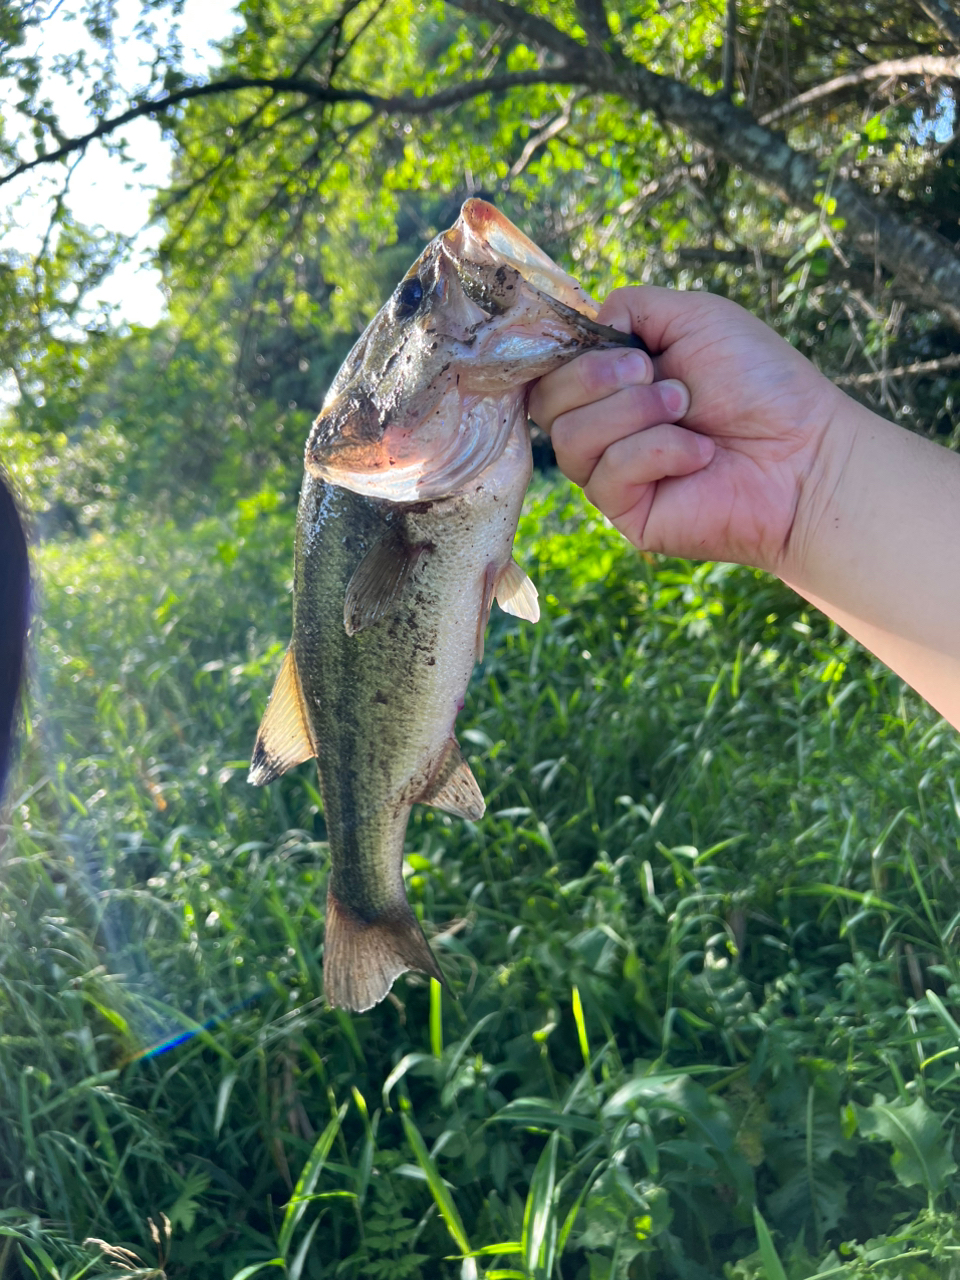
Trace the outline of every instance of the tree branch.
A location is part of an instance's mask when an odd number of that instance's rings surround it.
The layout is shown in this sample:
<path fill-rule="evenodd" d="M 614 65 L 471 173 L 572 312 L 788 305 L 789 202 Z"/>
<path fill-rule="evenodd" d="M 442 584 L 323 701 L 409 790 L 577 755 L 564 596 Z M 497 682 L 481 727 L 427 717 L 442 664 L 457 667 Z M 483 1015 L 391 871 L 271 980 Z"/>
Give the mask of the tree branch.
<path fill-rule="evenodd" d="M 960 352 L 934 360 L 915 362 L 911 364 L 864 374 L 835 376 L 831 379 L 837 386 L 861 386 L 879 382 L 885 379 L 908 375 L 934 373 L 952 369 L 960 368 Z"/>
<path fill-rule="evenodd" d="M 467 82 L 425 97 L 404 94 L 390 97 L 378 96 L 359 89 L 337 89 L 302 76 L 252 77 L 237 75 L 204 84 L 189 86 L 159 98 L 144 100 L 118 115 L 102 119 L 94 128 L 65 142 L 56 149 L 19 164 L 0 177 L 0 187 L 42 165 L 55 163 L 78 151 L 83 151 L 95 140 L 109 135 L 136 119 L 152 115 L 164 115 L 183 103 L 200 98 L 250 89 L 269 89 L 276 93 L 285 92 L 299 94 L 312 101 L 327 104 L 354 103 L 369 106 L 372 114 L 398 114 L 420 116 L 456 105 L 485 94 L 503 93 L 515 88 L 535 84 L 558 83 L 575 83 L 581 78 L 579 73 L 563 66 L 541 70 L 507 73 Z"/>
<path fill-rule="evenodd" d="M 869 81 L 920 75 L 927 77 L 960 79 L 960 58 L 918 56 L 911 58 L 889 60 L 866 66 L 832 79 L 805 91 L 759 119 L 760 124 L 766 126 L 776 123 L 799 110 L 848 88 L 858 86 Z"/>
<path fill-rule="evenodd" d="M 576 0 L 577 9 L 584 30 L 592 41 L 602 45 L 610 39 L 612 33 L 603 0 Z"/>
<path fill-rule="evenodd" d="M 917 0 L 918 6 L 936 26 L 941 35 L 956 47 L 960 49 L 960 15 L 948 0 Z"/>
<path fill-rule="evenodd" d="M 853 181 L 826 170 L 816 156 L 793 149 L 783 136 L 762 126 L 746 108 L 735 106 L 721 95 L 708 96 L 693 87 L 630 61 L 616 46 L 608 45 L 605 58 L 582 58 L 582 47 L 550 23 L 502 0 L 450 0 L 455 7 L 503 24 L 565 57 L 569 71 L 581 70 L 580 83 L 596 92 L 620 97 L 685 132 L 688 136 L 772 188 L 795 207 L 819 211 L 829 197 L 833 216 L 843 221 L 845 238 L 874 243 L 880 260 L 923 307 L 935 307 L 952 326 L 960 330 L 960 258 L 950 241 L 937 233 L 905 221 L 880 200 L 866 193 Z"/>
<path fill-rule="evenodd" d="M 534 44 L 560 54 L 571 67 L 582 64 L 587 48 L 571 36 L 561 31 L 549 21 L 505 0 L 453 0 L 454 7 L 497 24 L 501 23 L 509 29 Z"/>
<path fill-rule="evenodd" d="M 509 178 L 515 178 L 524 170 L 538 150 L 553 138 L 559 136 L 570 124 L 574 106 L 583 95 L 573 93 L 560 114 L 540 130 L 529 137 L 518 159 L 509 170 Z"/>
<path fill-rule="evenodd" d="M 725 30 L 723 49 L 723 93 L 731 101 L 733 96 L 736 66 L 737 19 L 736 0 L 727 0 Z"/>

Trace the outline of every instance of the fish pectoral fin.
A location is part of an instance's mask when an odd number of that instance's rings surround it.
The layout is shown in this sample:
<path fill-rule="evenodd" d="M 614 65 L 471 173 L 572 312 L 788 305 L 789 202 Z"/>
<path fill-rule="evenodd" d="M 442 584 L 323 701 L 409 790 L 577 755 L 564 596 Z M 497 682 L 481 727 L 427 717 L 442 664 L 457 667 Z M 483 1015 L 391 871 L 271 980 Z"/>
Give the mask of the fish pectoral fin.
<path fill-rule="evenodd" d="M 428 804 L 449 813 L 474 821 L 481 819 L 485 812 L 485 802 L 477 782 L 456 741 L 452 738 L 440 766 L 420 799 L 420 803 Z"/>
<path fill-rule="evenodd" d="M 372 1007 L 387 995 L 396 977 L 411 969 L 423 972 L 445 984 L 444 976 L 405 897 L 368 921 L 338 900 L 332 891 L 328 889 L 323 960 L 325 997 L 329 1005 L 361 1012 Z"/>
<path fill-rule="evenodd" d="M 406 541 L 400 528 L 392 528 L 367 553 L 354 572 L 348 584 L 344 601 L 344 625 L 348 635 L 353 635 L 366 628 L 374 625 L 388 613 L 399 597 L 418 561 L 431 548 L 427 543 L 412 545 Z"/>
<path fill-rule="evenodd" d="M 540 614 L 537 589 L 529 577 L 512 558 L 497 577 L 495 588 L 495 597 L 501 609 L 510 614 L 534 623 L 539 620 Z"/>
<path fill-rule="evenodd" d="M 317 755 L 306 719 L 301 688 L 292 647 L 287 651 L 259 728 L 247 781 L 256 786 L 265 785 L 296 765 Z"/>

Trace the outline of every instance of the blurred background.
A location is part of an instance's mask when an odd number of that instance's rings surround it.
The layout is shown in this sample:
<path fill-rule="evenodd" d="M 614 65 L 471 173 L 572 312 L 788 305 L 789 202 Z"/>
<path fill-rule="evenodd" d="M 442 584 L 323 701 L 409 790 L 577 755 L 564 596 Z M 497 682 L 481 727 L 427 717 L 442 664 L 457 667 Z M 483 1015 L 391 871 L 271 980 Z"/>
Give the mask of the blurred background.
<path fill-rule="evenodd" d="M 305 764 L 263 792 L 244 782 L 256 727 L 289 635 L 293 528 L 306 431 L 343 356 L 422 247 L 475 193 L 493 201 L 597 296 L 635 281 L 725 293 L 765 319 L 854 396 L 950 449 L 960 445 L 959 7 L 956 0 L 720 2 L 297 0 L 0 1 L 0 457 L 29 526 L 35 587 L 19 764 L 7 789 L 0 863 L 0 1276 L 299 1277 L 770 1280 L 822 1277 L 960 1278 L 956 1141 L 960 1048 L 958 736 L 880 664 L 776 581 L 750 569 L 636 554 L 553 469 L 545 440 L 518 537 L 518 557 L 538 584 L 545 615 L 535 629 L 498 614 L 458 725 L 489 808 L 479 825 L 418 809 L 408 831 L 408 891 L 450 979 L 450 993 L 413 974 L 364 1016 L 324 1009 L 321 968 L 327 848 L 314 766 Z"/>

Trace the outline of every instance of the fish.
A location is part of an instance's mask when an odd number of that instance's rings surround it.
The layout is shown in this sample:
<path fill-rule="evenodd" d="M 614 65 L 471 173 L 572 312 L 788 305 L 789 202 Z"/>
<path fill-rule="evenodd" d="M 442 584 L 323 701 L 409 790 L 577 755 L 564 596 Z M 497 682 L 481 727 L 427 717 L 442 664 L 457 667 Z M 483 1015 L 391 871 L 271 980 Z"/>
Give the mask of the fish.
<path fill-rule="evenodd" d="M 261 786 L 316 756 L 330 853 L 323 962 L 325 999 L 330 1006 L 363 1012 L 383 1000 L 400 974 L 414 969 L 443 982 L 445 978 L 407 899 L 403 879 L 404 838 L 413 804 L 426 804 L 473 822 L 484 816 L 484 798 L 456 740 L 455 726 L 494 600 L 508 613 L 535 623 L 540 615 L 535 586 L 513 558 L 514 539 L 532 467 L 525 398 L 533 381 L 586 349 L 641 345 L 637 339 L 597 323 L 595 305 L 582 288 L 492 205 L 476 197 L 466 201 L 455 224 L 431 241 L 355 344 L 336 376 L 308 435 L 295 541 L 292 637 L 258 731 L 248 781 Z"/>

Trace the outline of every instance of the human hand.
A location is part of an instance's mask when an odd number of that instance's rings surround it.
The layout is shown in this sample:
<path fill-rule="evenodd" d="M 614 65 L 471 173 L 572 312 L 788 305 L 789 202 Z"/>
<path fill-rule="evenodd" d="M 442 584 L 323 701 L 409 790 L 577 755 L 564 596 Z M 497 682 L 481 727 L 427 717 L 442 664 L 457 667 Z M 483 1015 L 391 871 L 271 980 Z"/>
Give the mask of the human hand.
<path fill-rule="evenodd" d="M 846 443 L 836 410 L 846 398 L 803 357 L 760 320 L 728 300 L 713 295 L 648 287 L 630 287 L 611 292 L 597 318 L 603 323 L 640 334 L 656 356 L 610 351 L 587 353 L 540 380 L 530 396 L 529 416 L 551 434 L 560 468 L 585 490 L 586 496 L 639 548 L 696 558 L 738 561 L 796 577 L 793 561 L 802 551 L 806 506 L 819 506 L 814 493 L 842 463 Z"/>

